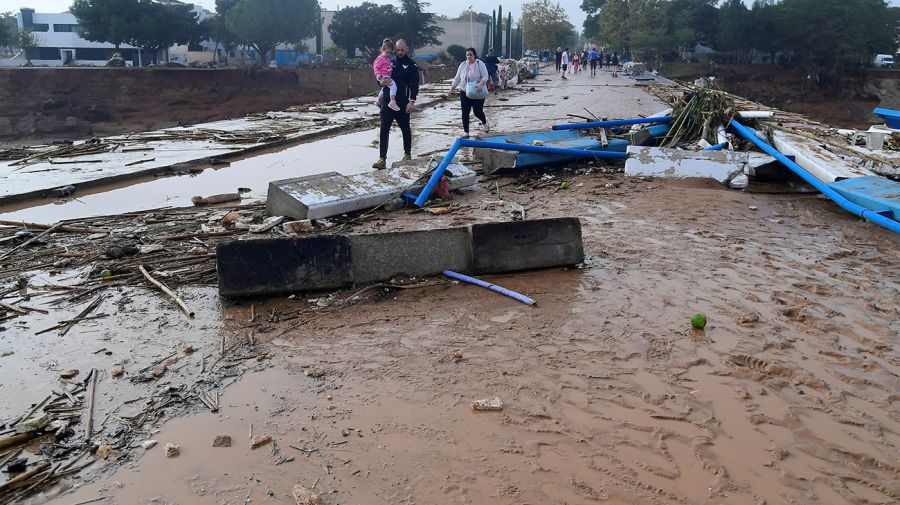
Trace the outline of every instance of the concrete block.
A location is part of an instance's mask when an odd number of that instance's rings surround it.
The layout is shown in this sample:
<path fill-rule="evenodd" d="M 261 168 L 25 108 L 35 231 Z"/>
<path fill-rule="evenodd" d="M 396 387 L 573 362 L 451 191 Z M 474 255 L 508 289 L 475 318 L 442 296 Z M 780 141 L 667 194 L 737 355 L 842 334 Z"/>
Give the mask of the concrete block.
<path fill-rule="evenodd" d="M 626 162 L 625 171 L 626 176 L 648 176 L 676 178 L 712 178 L 723 184 L 727 185 L 738 176 L 744 175 L 744 171 L 749 159 L 748 153 L 723 150 L 719 151 L 689 151 L 666 148 L 635 146 L 629 146 L 627 152 L 632 155 Z"/>
<path fill-rule="evenodd" d="M 577 217 L 529 221 L 480 224 L 471 227 L 349 236 L 319 236 L 296 240 L 286 239 L 246 240 L 220 244 L 217 248 L 217 264 L 220 294 L 227 297 L 246 296 L 340 288 L 356 283 L 360 284 L 384 281 L 397 276 L 422 277 L 436 275 L 448 269 L 463 273 L 481 274 L 572 265 L 584 260 L 580 224 Z"/>
<path fill-rule="evenodd" d="M 305 219 L 321 219 L 375 207 L 405 190 L 415 192 L 420 191 L 424 184 L 413 186 L 428 170 L 424 163 L 395 166 L 389 169 L 347 176 L 332 172 L 311 176 L 269 182 L 267 201 L 267 212 L 271 215 L 281 215 L 300 220 Z M 446 172 L 451 191 L 475 184 L 477 176 L 473 171 L 460 164 L 451 164 Z"/>
<path fill-rule="evenodd" d="M 352 278 L 350 240 L 344 236 L 319 236 L 299 240 L 289 239 L 248 240 L 223 243 L 217 246 L 217 268 L 219 279 L 219 293 L 224 296 L 248 296 L 295 291 L 307 291 L 336 288 L 352 284 Z"/>
<path fill-rule="evenodd" d="M 448 269 L 464 273 L 473 271 L 471 244 L 468 230 L 464 228 L 456 228 L 350 236 L 353 278 L 355 283 L 367 283 L 381 281 L 398 276 L 420 277 L 436 275 Z"/>
<path fill-rule="evenodd" d="M 580 221 L 576 218 L 547 219 L 513 222 L 478 224 L 471 226 L 472 244 L 475 272 L 480 274 L 573 265 L 583 262 L 584 256 Z"/>

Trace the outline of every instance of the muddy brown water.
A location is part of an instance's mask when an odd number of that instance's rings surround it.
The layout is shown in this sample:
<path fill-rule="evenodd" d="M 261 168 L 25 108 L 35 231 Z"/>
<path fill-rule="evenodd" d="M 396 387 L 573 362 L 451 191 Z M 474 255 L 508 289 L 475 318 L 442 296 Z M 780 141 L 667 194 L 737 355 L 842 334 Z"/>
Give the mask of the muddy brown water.
<path fill-rule="evenodd" d="M 900 241 L 878 227 L 858 221 L 818 197 L 743 194 L 703 181 L 632 180 L 619 175 L 563 176 L 571 188 L 515 192 L 515 182 L 502 187 L 504 201 L 532 206 L 533 218 L 577 214 L 582 220 L 587 258 L 584 267 L 493 276 L 489 280 L 537 299 L 533 308 L 472 286 L 447 284 L 405 291 L 280 325 L 257 337 L 274 355 L 267 370 L 249 375 L 222 393 L 223 410 L 172 420 L 153 438 L 182 445 L 182 456 L 166 460 L 158 446 L 136 463 L 50 503 L 63 505 L 108 495 L 107 503 L 245 503 L 289 503 L 292 485 L 313 486 L 327 504 L 468 503 L 530 504 L 653 503 L 662 504 L 897 503 L 900 452 L 898 312 Z M 456 203 L 472 209 L 438 216 L 383 214 L 366 228 L 392 230 L 500 219 L 509 207 L 483 190 L 463 196 Z M 474 412 L 469 402 L 497 395 L 505 402 L 502 412 Z M 255 434 L 272 434 L 275 443 L 251 451 L 248 439 L 251 423 Z M 705 312 L 710 322 L 702 332 L 689 328 L 693 312 Z M 209 447 L 215 434 L 231 434 L 235 446 L 225 449 Z M 225 308 L 234 321 L 247 319 L 247 302 Z M 293 307 L 306 301 L 280 298 L 258 308 Z"/>

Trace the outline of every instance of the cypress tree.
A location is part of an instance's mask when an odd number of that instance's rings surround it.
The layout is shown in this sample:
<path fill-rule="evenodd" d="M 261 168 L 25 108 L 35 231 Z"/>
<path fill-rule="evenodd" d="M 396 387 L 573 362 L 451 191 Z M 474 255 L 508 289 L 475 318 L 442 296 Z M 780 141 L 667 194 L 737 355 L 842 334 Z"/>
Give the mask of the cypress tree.
<path fill-rule="evenodd" d="M 494 45 L 495 55 L 503 55 L 503 16 L 502 5 L 499 5 L 497 12 L 497 24 L 495 28 L 496 32 L 494 40 Z"/>
<path fill-rule="evenodd" d="M 507 19 L 506 36 L 507 58 L 513 58 L 512 49 L 512 43 L 511 45 L 512 40 L 511 35 L 512 31 L 512 17 L 510 12 Z"/>

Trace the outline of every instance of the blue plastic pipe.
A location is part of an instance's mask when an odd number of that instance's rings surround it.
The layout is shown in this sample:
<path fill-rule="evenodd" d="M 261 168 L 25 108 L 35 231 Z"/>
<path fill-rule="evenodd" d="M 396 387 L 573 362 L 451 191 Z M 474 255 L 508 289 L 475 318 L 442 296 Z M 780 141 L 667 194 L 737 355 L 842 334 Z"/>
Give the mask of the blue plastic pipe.
<path fill-rule="evenodd" d="M 715 151 L 722 150 L 729 144 L 726 142 L 724 143 L 720 143 L 709 147 L 704 149 L 704 151 Z"/>
<path fill-rule="evenodd" d="M 553 126 L 553 130 L 571 130 L 614 127 L 641 124 L 668 123 L 674 119 L 670 116 L 661 116 L 659 117 L 635 118 L 631 119 L 613 120 L 578 123 L 572 123 L 558 124 Z"/>
<path fill-rule="evenodd" d="M 481 280 L 473 277 L 468 276 L 449 270 L 445 270 L 443 275 L 457 280 L 483 287 L 517 300 L 528 305 L 532 305 L 536 304 L 536 301 L 524 295 L 490 283 Z"/>
<path fill-rule="evenodd" d="M 467 139 L 457 139 L 437 167 L 426 185 L 416 198 L 415 203 L 419 208 L 424 206 L 445 171 L 460 148 L 465 147 L 496 149 L 532 153 L 557 155 L 586 158 L 592 158 L 627 159 L 627 153 L 621 152 L 555 148 L 553 147 L 483 141 Z"/>
<path fill-rule="evenodd" d="M 826 184 L 813 176 L 799 165 L 789 159 L 780 152 L 757 136 L 754 131 L 733 119 L 730 125 L 739 135 L 753 143 L 758 147 L 775 158 L 826 196 L 846 210 L 863 218 L 888 229 L 896 233 L 900 233 L 900 222 L 893 220 L 848 200 Z"/>

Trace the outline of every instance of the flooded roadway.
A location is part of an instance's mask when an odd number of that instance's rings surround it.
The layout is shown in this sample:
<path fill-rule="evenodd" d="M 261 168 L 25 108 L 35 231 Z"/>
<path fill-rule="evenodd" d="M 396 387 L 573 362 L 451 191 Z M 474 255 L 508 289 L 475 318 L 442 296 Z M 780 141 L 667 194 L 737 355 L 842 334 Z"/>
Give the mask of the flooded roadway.
<path fill-rule="evenodd" d="M 227 166 L 203 167 L 202 172 L 169 177 L 147 178 L 88 189 L 62 200 L 50 198 L 0 206 L 0 219 L 50 223 L 60 220 L 169 207 L 191 206 L 190 197 L 236 192 L 238 188 L 250 188 L 249 192 L 243 194 L 244 202 L 264 201 L 270 181 L 334 171 L 350 175 L 372 170 L 371 164 L 378 158 L 377 129 L 371 129 L 251 155 L 231 161 Z M 508 91 L 501 101 L 490 97 L 486 109 L 496 131 L 513 131 L 542 128 L 571 119 L 557 107 L 564 102 L 567 110 L 576 110 L 581 116 L 585 108 L 608 117 L 623 117 L 636 114 L 652 114 L 665 107 L 661 102 L 631 87 L 621 86 L 604 86 L 609 102 L 598 103 L 582 83 L 571 84 L 572 93 L 540 78 L 527 86 L 534 92 Z M 462 132 L 459 103 L 452 101 L 438 104 L 415 114 L 413 118 L 413 155 L 429 155 L 446 147 Z M 389 162 L 398 160 L 403 154 L 400 132 L 395 126 L 392 130 L 388 156 Z M 473 116 L 472 134 L 480 131 Z"/>

